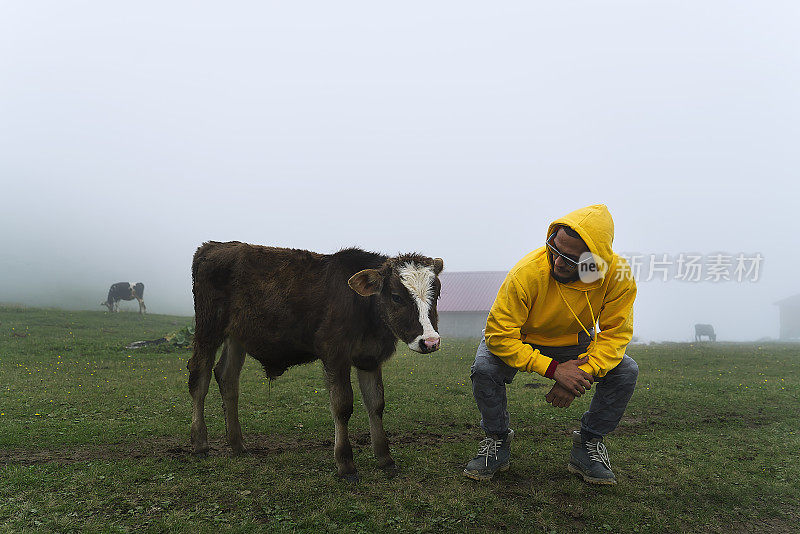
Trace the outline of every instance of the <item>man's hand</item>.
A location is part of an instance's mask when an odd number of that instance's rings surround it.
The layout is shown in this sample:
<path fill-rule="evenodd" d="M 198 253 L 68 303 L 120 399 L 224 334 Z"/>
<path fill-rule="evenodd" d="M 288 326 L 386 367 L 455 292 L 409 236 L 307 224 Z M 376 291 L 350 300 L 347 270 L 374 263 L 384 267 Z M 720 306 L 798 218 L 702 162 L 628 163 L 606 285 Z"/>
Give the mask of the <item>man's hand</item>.
<path fill-rule="evenodd" d="M 565 408 L 569 406 L 575 398 L 575 396 L 566 390 L 556 382 L 550 391 L 545 397 L 546 401 L 556 407 L 561 407 Z"/>
<path fill-rule="evenodd" d="M 568 392 L 577 397 L 581 396 L 586 390 L 590 389 L 591 385 L 594 381 L 593 376 L 580 369 L 579 366 L 588 362 L 588 354 L 581 359 L 571 360 L 558 364 L 553 374 L 553 378 Z"/>

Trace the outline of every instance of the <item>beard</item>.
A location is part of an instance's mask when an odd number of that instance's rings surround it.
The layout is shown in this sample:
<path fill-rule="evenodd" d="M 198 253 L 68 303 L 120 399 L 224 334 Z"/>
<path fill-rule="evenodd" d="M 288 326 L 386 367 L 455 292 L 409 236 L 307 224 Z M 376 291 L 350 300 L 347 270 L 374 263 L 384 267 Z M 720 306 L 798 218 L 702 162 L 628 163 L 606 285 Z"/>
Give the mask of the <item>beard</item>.
<path fill-rule="evenodd" d="M 579 274 L 576 268 L 574 274 L 567 276 L 561 276 L 555 272 L 554 268 L 551 268 L 550 274 L 553 279 L 560 283 L 564 284 L 576 281 L 579 279 Z"/>

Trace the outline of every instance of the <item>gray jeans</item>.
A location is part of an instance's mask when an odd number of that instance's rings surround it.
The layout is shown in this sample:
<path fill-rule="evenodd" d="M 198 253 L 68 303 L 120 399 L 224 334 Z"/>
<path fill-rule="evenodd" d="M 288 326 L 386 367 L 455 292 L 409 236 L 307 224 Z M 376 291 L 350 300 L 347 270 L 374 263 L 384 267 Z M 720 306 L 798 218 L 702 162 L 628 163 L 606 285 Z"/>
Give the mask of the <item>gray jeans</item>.
<path fill-rule="evenodd" d="M 481 426 L 487 434 L 502 435 L 509 430 L 509 415 L 507 407 L 506 384 L 510 384 L 518 371 L 504 362 L 488 350 L 484 340 L 480 341 L 471 371 L 474 397 L 481 415 Z M 638 364 L 626 354 L 619 364 L 592 385 L 594 394 L 588 410 L 581 417 L 581 429 L 599 435 L 604 436 L 616 428 L 634 391 L 638 375 Z M 545 355 L 561 362 L 577 358 L 581 354 L 585 352 L 587 344 L 565 347 L 545 347 L 532 345 Z"/>

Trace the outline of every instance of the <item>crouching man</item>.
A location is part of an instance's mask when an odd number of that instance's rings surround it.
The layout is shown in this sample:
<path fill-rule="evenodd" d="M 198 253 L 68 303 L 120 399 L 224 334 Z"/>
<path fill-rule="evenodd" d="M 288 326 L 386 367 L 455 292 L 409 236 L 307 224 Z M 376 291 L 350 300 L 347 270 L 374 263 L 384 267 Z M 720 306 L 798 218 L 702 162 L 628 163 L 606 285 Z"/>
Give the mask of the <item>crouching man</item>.
<path fill-rule="evenodd" d="M 484 337 L 479 346 L 471 372 L 474 397 L 482 418 L 480 423 L 487 437 L 480 442 L 478 455 L 467 464 L 464 474 L 472 479 L 489 480 L 496 472 L 508 469 L 513 431 L 509 427 L 506 388 L 518 371 L 535 372 L 556 382 L 544 399 L 555 407 L 565 408 L 594 386 L 595 392 L 589 407 L 580 420 L 580 430 L 574 432 L 568 470 L 582 477 L 584 481 L 599 484 L 616 484 L 603 437 L 616 428 L 634 391 L 638 373 L 637 363 L 624 352 L 632 337 L 633 309 L 636 287 L 627 262 L 612 251 L 614 229 L 612 217 L 605 205 L 592 205 L 575 211 L 551 223 L 547 232 L 545 245 L 531 252 L 519 261 L 508 274 L 490 311 Z"/>

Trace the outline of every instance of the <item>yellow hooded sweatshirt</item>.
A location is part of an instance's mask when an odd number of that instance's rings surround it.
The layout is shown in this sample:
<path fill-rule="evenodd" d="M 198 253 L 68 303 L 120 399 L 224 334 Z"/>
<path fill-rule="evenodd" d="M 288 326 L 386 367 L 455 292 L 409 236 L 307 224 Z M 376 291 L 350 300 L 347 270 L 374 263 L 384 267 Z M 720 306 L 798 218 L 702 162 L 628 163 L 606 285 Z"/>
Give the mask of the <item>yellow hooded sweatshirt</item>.
<path fill-rule="evenodd" d="M 578 344 L 578 332 L 590 333 L 597 320 L 600 329 L 586 350 L 590 360 L 580 368 L 596 377 L 602 377 L 621 361 L 633 330 L 633 304 L 637 290 L 627 262 L 612 251 L 614 228 L 612 217 L 605 205 L 598 204 L 579 209 L 551 223 L 547 233 L 547 238 L 560 226 L 568 226 L 579 234 L 593 255 L 598 256 L 607 264 L 605 270 L 598 279 L 588 284 L 580 280 L 564 284 L 556 281 L 550 274 L 552 257 L 546 246 L 540 247 L 525 256 L 511 269 L 499 291 L 488 317 L 485 333 L 486 344 L 490 351 L 514 368 L 545 375 L 554 361 L 526 343 L 544 346 L 565 346 Z"/>

